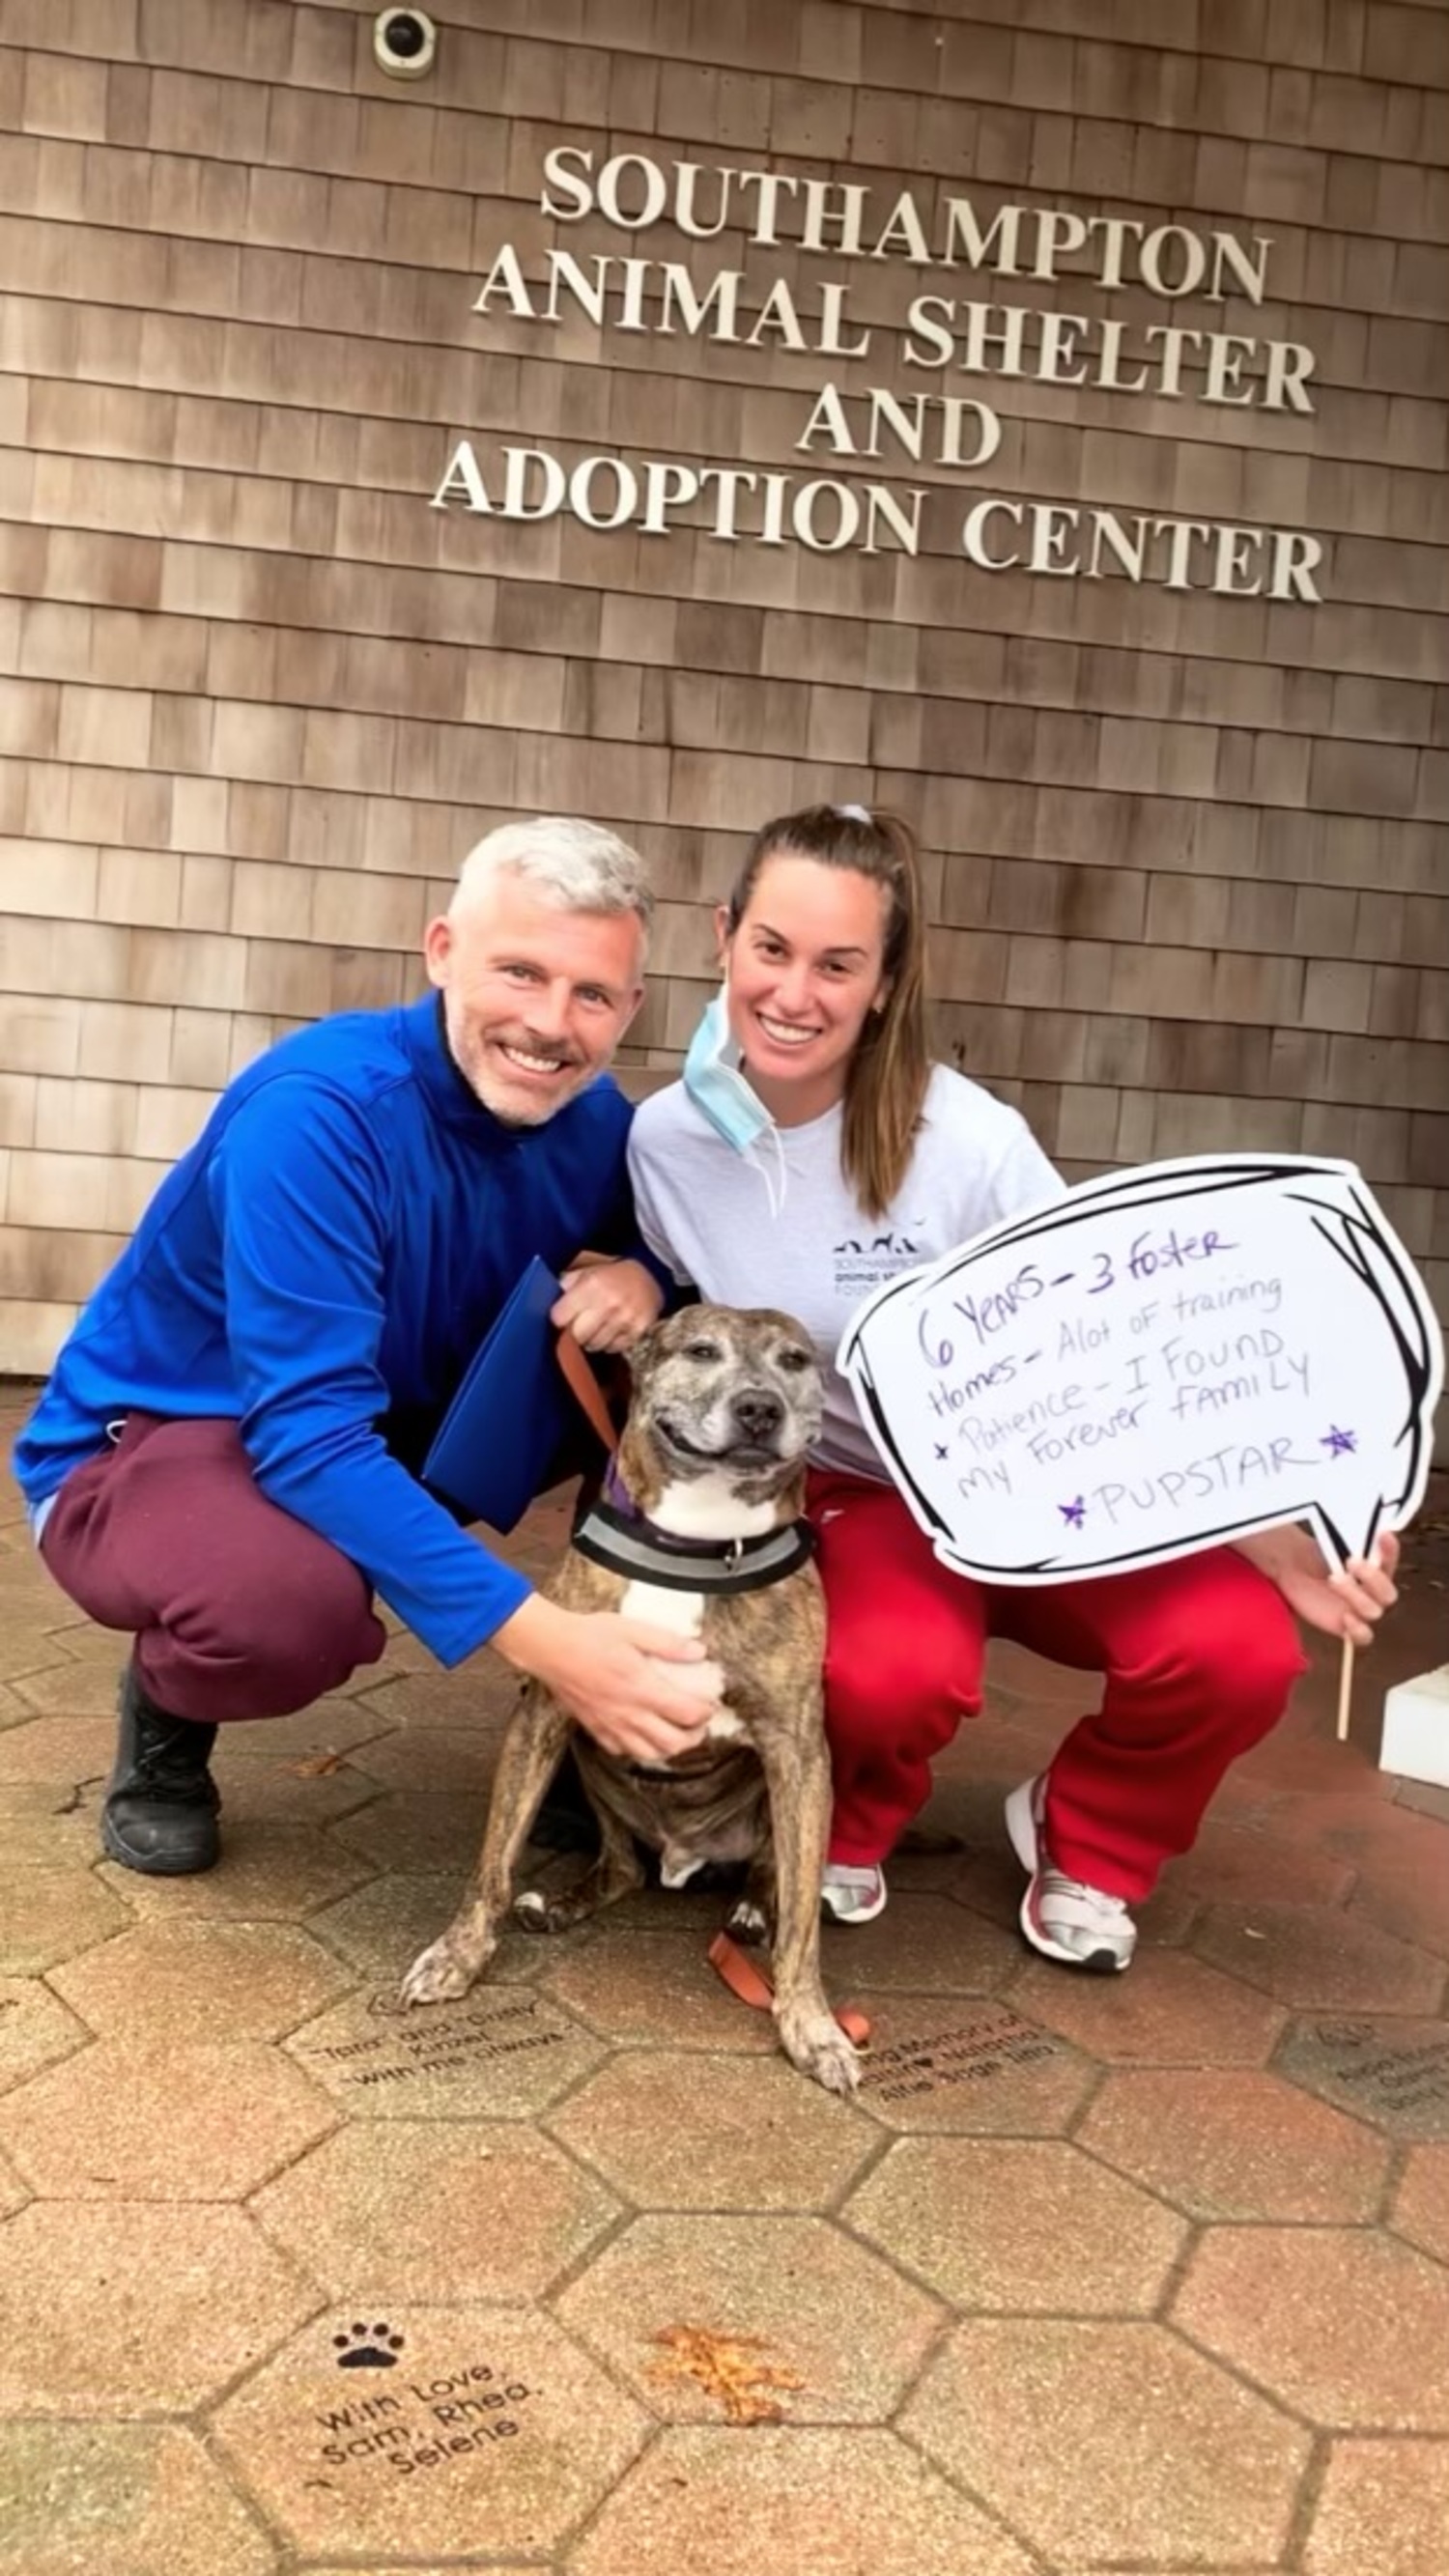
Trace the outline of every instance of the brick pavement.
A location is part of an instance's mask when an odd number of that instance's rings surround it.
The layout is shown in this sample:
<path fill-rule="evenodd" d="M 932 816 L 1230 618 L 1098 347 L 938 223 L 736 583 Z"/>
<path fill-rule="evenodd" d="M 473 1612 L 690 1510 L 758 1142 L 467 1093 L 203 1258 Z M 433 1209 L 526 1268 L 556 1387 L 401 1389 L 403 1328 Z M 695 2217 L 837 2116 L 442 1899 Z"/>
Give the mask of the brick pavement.
<path fill-rule="evenodd" d="M 506 1688 L 439 1674 L 405 1635 L 359 1689 L 224 1743 L 225 1861 L 206 1879 L 149 1884 L 96 1858 L 95 1813 L 110 1750 L 118 1642 L 77 1620 L 37 1567 L 12 1502 L 0 1536 L 0 1804 L 10 1865 L 0 1886 L 0 2570 L 7 2576 L 434 2576 L 461 2567 L 570 2576 L 1170 2576 L 1444 2576 L 1449 2544 L 1449 1796 L 1385 1780 L 1372 1765 L 1383 1687 L 1445 1655 L 1449 1538 L 1443 1495 L 1410 1549 L 1406 1604 L 1360 1677 L 1352 1744 L 1332 1743 L 1333 1658 L 1324 1657 L 1279 1735 L 1227 1783 L 1199 1846 L 1145 1911 L 1138 1963 L 1120 1985 L 1072 1979 L 1020 1948 L 998 1798 L 1057 1739 L 1079 1686 L 1018 1652 L 997 1656 L 989 1712 L 944 1766 L 929 1822 L 956 1841 L 901 1862 L 880 1924 L 826 1937 L 831 1991 L 865 2001 L 877 2034 L 859 2104 L 839 2105 L 798 2080 L 704 1962 L 715 1902 L 650 1891 L 554 1946 L 510 1938 L 493 1981 L 461 2005 L 403 2019 L 392 2004 L 399 1970 L 445 1919 L 475 1844 Z M 521 1534 L 524 1561 L 545 1562 L 565 1529 L 551 1504 Z"/>

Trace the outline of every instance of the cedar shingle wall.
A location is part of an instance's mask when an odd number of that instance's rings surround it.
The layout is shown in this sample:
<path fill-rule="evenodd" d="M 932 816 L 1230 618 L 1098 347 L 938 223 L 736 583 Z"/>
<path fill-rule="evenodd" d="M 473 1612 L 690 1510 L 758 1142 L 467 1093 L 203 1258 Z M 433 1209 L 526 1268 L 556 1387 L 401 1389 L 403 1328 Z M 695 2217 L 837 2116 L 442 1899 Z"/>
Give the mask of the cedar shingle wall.
<path fill-rule="evenodd" d="M 421 85 L 388 83 L 370 62 L 370 10 L 272 0 L 7 0 L 0 25 L 0 731 L 0 1367 L 38 1368 L 227 1074 L 301 1018 L 414 990 L 418 937 L 464 847 L 509 812 L 574 808 L 618 824 L 653 855 L 665 898 L 651 995 L 626 1061 L 667 1069 L 694 1023 L 708 970 L 707 905 L 762 815 L 814 796 L 891 802 L 918 821 L 928 851 L 942 1045 L 1023 1107 L 1069 1173 L 1176 1152 L 1256 1144 L 1353 1156 L 1449 1307 L 1449 755 L 1446 731 L 1449 18 L 1415 0 L 982 0 L 975 11 L 804 0 L 442 0 L 440 61 Z M 1179 307 L 1083 281 L 1005 281 L 616 229 L 540 212 L 544 152 L 557 143 L 847 178 L 933 207 L 943 192 L 1272 237 L 1266 303 Z M 935 486 L 919 558 L 595 531 L 568 515 L 532 527 L 426 506 L 459 435 L 580 455 L 619 451 Z M 916 290 L 1304 341 L 1316 355 L 1313 415 L 901 370 L 884 351 Z M 877 352 L 848 361 L 473 314 L 478 285 L 505 240 L 536 278 L 547 246 L 744 266 L 757 286 L 845 279 Z M 949 532 L 984 493 L 1307 530 L 1324 542 L 1321 606 L 969 568 Z M 829 377 L 846 387 L 980 394 L 1002 413 L 1002 449 L 978 474 L 796 452 L 812 399 Z"/>

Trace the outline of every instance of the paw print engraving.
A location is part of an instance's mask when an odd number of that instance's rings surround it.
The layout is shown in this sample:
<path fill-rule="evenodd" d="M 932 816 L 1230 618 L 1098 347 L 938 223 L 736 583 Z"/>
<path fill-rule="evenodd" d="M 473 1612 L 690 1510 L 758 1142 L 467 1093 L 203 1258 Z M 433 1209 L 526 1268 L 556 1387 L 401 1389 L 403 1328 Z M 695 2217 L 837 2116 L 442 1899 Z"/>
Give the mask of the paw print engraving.
<path fill-rule="evenodd" d="M 337 2332 L 333 2337 L 338 2367 L 386 2369 L 396 2366 L 398 2354 L 403 2349 L 404 2337 L 393 2332 L 385 2321 L 370 2326 L 357 2321 L 350 2329 Z"/>

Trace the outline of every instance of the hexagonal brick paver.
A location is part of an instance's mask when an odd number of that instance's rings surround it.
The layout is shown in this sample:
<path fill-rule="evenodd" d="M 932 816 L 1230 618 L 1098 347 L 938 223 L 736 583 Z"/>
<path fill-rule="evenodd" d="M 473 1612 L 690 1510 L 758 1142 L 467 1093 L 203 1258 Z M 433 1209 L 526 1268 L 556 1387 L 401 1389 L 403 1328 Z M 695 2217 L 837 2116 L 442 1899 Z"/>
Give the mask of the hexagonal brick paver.
<path fill-rule="evenodd" d="M 845 2219 L 959 2307 L 1081 2314 L 1151 2310 L 1187 2234 L 1182 2221 L 1071 2146 L 1060 2142 L 946 2138 L 900 2140 L 844 2207 Z"/>
<path fill-rule="evenodd" d="M 971 1863 L 974 1837 L 959 1828 L 965 1802 L 959 1792 L 948 1791 L 945 1797 L 934 1801 L 895 1847 L 891 1861 L 890 1886 L 892 1895 L 953 1894 Z M 992 1817 L 991 1830 L 998 1830 L 999 1804 Z"/>
<path fill-rule="evenodd" d="M 0 2533 L 0 2576 L 75 2576 L 75 2570 L 104 2565 L 105 2576 L 182 2576 L 271 2576 L 277 2561 L 271 2545 L 192 2433 L 176 2426 L 28 2424 L 0 2426 L 0 2491 L 6 2498 L 5 2524 Z"/>
<path fill-rule="evenodd" d="M 116 1685 L 112 1685 L 107 1716 L 36 1716 L 27 1712 L 24 1726 L 8 1726 L 0 1737 L 0 1788 L 41 1790 L 48 1787 L 59 1798 L 71 1798 L 80 1783 L 91 1783 L 100 1791 L 116 1752 Z"/>
<path fill-rule="evenodd" d="M 700 1933 L 617 1931 L 607 1917 L 592 1938 L 550 1941 L 539 1980 L 601 2037 L 627 2047 L 650 2043 L 765 2055 L 779 2047 L 770 2015 L 744 2007 L 724 1986 L 705 1956 L 708 1936 Z M 827 1978 L 827 1989 L 837 2003 L 845 1999 Z"/>
<path fill-rule="evenodd" d="M 291 1920 L 311 1914 L 375 1875 L 375 1865 L 343 1849 L 330 1834 L 312 1826 L 244 1820 L 229 1824 L 223 1819 L 223 1858 L 213 1870 L 186 1878 L 151 1879 L 106 1861 L 99 1872 L 109 1886 L 124 1895 L 144 1919 L 182 1914 L 252 1920 Z"/>
<path fill-rule="evenodd" d="M 610 2194 L 548 2141 L 508 2124 L 461 2121 L 360 2123 L 346 2128 L 261 2192 L 253 2204 L 264 2225 L 343 2298 L 365 2282 L 369 2299 L 466 2299 L 535 2297 L 576 2260 L 617 2213 Z"/>
<path fill-rule="evenodd" d="M 518 1694 L 518 1683 L 504 1666 L 470 1668 L 466 1675 L 442 1672 L 429 1661 L 426 1668 L 372 1685 L 354 1702 L 361 1716 L 373 1722 L 375 1732 L 397 1729 L 422 1736 L 439 1729 L 454 1733 L 464 1727 L 475 1728 L 480 1744 L 494 1744 Z"/>
<path fill-rule="evenodd" d="M 1035 1959 L 1012 1987 L 1011 2002 L 1020 2010 L 1106 2063 L 1217 2065 L 1262 2065 L 1269 2056 L 1286 2018 L 1281 2009 L 1256 1991 L 1180 1952 L 1139 1952 L 1128 1974 L 1110 1978 L 1093 1977 Z"/>
<path fill-rule="evenodd" d="M 592 1938 L 613 1940 L 624 1931 L 673 1938 L 689 1934 L 702 1955 L 725 1920 L 734 1898 L 721 1890 L 685 1885 L 682 1889 L 662 1890 L 655 1879 L 649 1878 L 594 1920 Z M 544 1887 L 578 1871 L 578 1856 L 565 1854 L 540 1856 L 534 1852 L 520 1868 L 520 1885 Z M 553 1948 L 553 1956 L 573 1955 L 588 1943 L 589 1935 L 579 1934 L 574 1940 Z"/>
<path fill-rule="evenodd" d="M 225 1798 L 233 1766 L 255 1761 L 268 1763 L 283 1771 L 295 1764 L 315 1765 L 341 1755 L 346 1756 L 390 1731 L 392 1722 L 363 1699 L 338 1692 L 309 1703 L 304 1709 L 282 1718 L 222 1728 L 213 1763 Z"/>
<path fill-rule="evenodd" d="M 1449 2021 L 1333 2018 L 1295 2024 L 1277 2055 L 1277 2066 L 1298 2084 L 1399 2138 L 1449 2140 Z"/>
<path fill-rule="evenodd" d="M 223 1814 L 229 1829 L 241 1822 L 287 1822 L 322 1828 L 372 1803 L 380 1795 L 377 1783 L 357 1766 L 354 1755 L 325 1751 L 291 1761 L 258 1753 L 229 1753 L 225 1766 Z"/>
<path fill-rule="evenodd" d="M 316 2290 L 236 2207 L 33 2202 L 0 2229 L 0 2414 L 79 2416 L 189 2410 L 275 2348 L 316 2307 Z"/>
<path fill-rule="evenodd" d="M 466 1794 L 379 1790 L 371 1801 L 336 1826 L 336 1839 L 346 1848 L 379 1865 L 406 1870 L 452 1869 L 460 1883 L 477 1859 L 486 1820 L 486 1802 Z"/>
<path fill-rule="evenodd" d="M 899 1895 L 893 1890 L 888 1908 L 876 1923 L 853 1930 L 827 1926 L 821 1948 L 826 1986 L 833 1995 L 853 1994 L 864 1984 L 875 1990 L 963 1994 L 992 1993 L 1018 1971 L 1020 1955 L 1016 1943 L 970 1908 L 938 1895 Z"/>
<path fill-rule="evenodd" d="M 375 1738 L 356 1752 L 356 1764 L 379 1787 L 394 1791 L 420 1790 L 473 1802 L 474 1821 L 480 1830 L 496 1757 L 496 1738 L 482 1736 L 476 1727 L 429 1728 L 424 1744 L 406 1727 Z"/>
<path fill-rule="evenodd" d="M 48 1602 L 40 1595 L 35 1596 L 33 1604 L 39 1615 L 33 1619 L 26 1618 L 26 1609 L 32 1605 L 16 1600 L 12 1616 L 7 1620 L 5 1644 L 6 1669 L 13 1679 L 18 1680 L 47 1672 L 58 1664 L 66 1664 L 71 1660 L 44 1613 L 59 1606 L 53 1593 Z"/>
<path fill-rule="evenodd" d="M 1169 1864 L 1162 1883 L 1214 1905 L 1271 1903 L 1310 1906 L 1337 1906 L 1352 1885 L 1353 1871 L 1347 1862 L 1305 1844 L 1281 1841 L 1268 1829 L 1256 1830 L 1243 1823 L 1209 1819 L 1189 1853 Z"/>
<path fill-rule="evenodd" d="M 0 2218 L 8 2216 L 23 2205 L 31 2195 L 17 2173 L 4 2159 L 0 2157 Z"/>
<path fill-rule="evenodd" d="M 87 1871 L 97 1852 L 96 1812 L 101 1794 L 101 1783 L 81 1785 L 53 1782 L 15 1782 L 0 1786 L 0 1841 L 5 1851 L 7 1869 L 64 1866 Z"/>
<path fill-rule="evenodd" d="M 34 1719 L 44 1720 L 49 1738 L 48 1762 L 67 1761 L 74 1765 L 73 1776 L 82 1779 L 109 1770 L 115 1747 L 119 1675 L 123 1658 L 120 1639 L 113 1662 L 52 1658 L 47 1668 L 15 1678 L 13 1688 Z M 18 1754 L 28 1761 L 40 1757 L 45 1740 L 39 1725 L 9 1731 L 0 1759 L 0 1777 L 56 1776 L 52 1767 L 24 1774 L 10 1767 Z M 23 1748 L 12 1740 L 23 1734 L 31 1739 Z"/>
<path fill-rule="evenodd" d="M 786 2576 L 786 2571 L 869 2571 L 872 2576 L 1030 2576 L 1024 2552 L 889 2431 L 757 2427 L 749 2435 L 693 2425 L 666 2430 L 620 2485 L 567 2561 L 570 2576 Z"/>
<path fill-rule="evenodd" d="M 1296 2008 L 1369 2013 L 1384 2010 L 1431 2014 L 1443 2000 L 1446 1976 L 1444 1963 L 1395 1939 L 1364 1919 L 1330 1907 L 1241 1901 L 1208 1909 L 1194 1938 L 1197 1955 Z"/>
<path fill-rule="evenodd" d="M 1409 2154 L 1391 2215 L 1394 2228 L 1441 2261 L 1449 2264 L 1449 2145 L 1417 2147 Z"/>
<path fill-rule="evenodd" d="M 1418 1944 L 1442 1960 L 1449 1957 L 1449 1869 L 1446 1865 L 1447 1817 L 1418 1822 L 1385 1846 L 1374 1843 L 1367 1849 L 1350 1907 L 1398 1938 Z M 1427 1798 L 1437 1793 L 1425 1788 L 1418 1793 Z"/>
<path fill-rule="evenodd" d="M 1198 2220 L 1245 2219 L 1346 2223 L 1374 2216 L 1387 2166 L 1387 2147 L 1370 2132 L 1273 2074 L 1234 2070 L 1151 2069 L 1113 2072 L 1077 2133 L 1079 2142 L 1115 2168 L 1171 2200 Z"/>
<path fill-rule="evenodd" d="M 21 1977 L 38 1974 L 83 1951 L 125 1927 L 129 1919 L 125 1909 L 92 1872 L 68 1864 L 57 1868 L 37 1867 L 0 1874 L 0 1976 Z"/>
<path fill-rule="evenodd" d="M 156 1919 L 54 1970 L 49 1981 L 90 2028 L 109 2036 L 157 2037 L 164 2032 L 168 2042 L 274 2040 L 321 2010 L 353 1982 L 348 1970 L 299 1927 L 270 1922 L 254 1923 L 183 1916 L 174 1920 Z"/>
<path fill-rule="evenodd" d="M 1194 2565 L 1211 2568 L 1274 2563 L 1288 2536 L 1298 2485 L 1309 2458 L 1309 2436 L 1268 2404 L 1154 2324 L 983 2317 L 960 2325 L 931 2365 L 901 2418 L 904 2431 L 1053 2562 Z"/>
<path fill-rule="evenodd" d="M 218 2444 L 297 2552 L 356 2565 L 363 2550 L 415 2563 L 477 2544 L 489 2552 L 546 2551 L 608 2492 L 639 2448 L 649 2419 L 555 2324 L 535 2313 L 465 2306 L 337 2308 L 318 2320 L 221 2407 L 214 2422 Z"/>
<path fill-rule="evenodd" d="M 307 1929 L 372 1983 L 398 1991 L 405 1971 L 419 1951 L 437 1938 L 455 1915 L 464 1893 L 465 1877 L 458 1871 L 397 1871 L 380 1876 L 309 1918 Z M 488 1985 L 536 1978 L 543 1955 L 538 1941 L 523 1933 L 507 1932 L 488 1970 Z"/>
<path fill-rule="evenodd" d="M 1096 2077 L 1096 2069 L 1055 2034 L 1024 2018 L 1005 2002 L 943 2002 L 939 1996 L 888 1996 L 878 2000 L 868 1993 L 862 1997 L 872 2022 L 872 2037 L 857 2102 L 885 2126 L 901 2131 L 945 2131 L 1023 2135 L 1060 2133 L 1068 2126 Z"/>
<path fill-rule="evenodd" d="M 485 1983 L 457 2003 L 425 2008 L 402 2005 L 395 1985 L 368 1989 L 292 2037 L 288 2050 L 349 2112 L 387 2117 L 438 2116 L 527 2117 L 553 2101 L 599 2061 L 603 2045 L 545 1996 L 526 1986 Z"/>
<path fill-rule="evenodd" d="M 1381 1770 L 1361 1770 L 1350 1786 L 1301 1798 L 1284 1798 L 1284 1808 L 1274 1814 L 1274 1832 L 1295 1832 L 1308 1842 L 1316 1842 L 1364 1875 L 1381 1875 L 1392 1870 L 1418 1870 L 1425 1859 L 1442 1849 L 1432 1824 L 1402 1802 L 1406 1783 Z M 1433 1631 L 1436 1644 L 1444 1631 L 1444 1612 Z"/>
<path fill-rule="evenodd" d="M 878 2422 L 890 2413 L 918 2368 L 941 2321 L 937 2306 L 822 2219 L 755 2215 L 746 2217 L 652 2216 L 637 2219 L 556 2302 L 558 2316 L 620 2373 L 657 2414 L 671 2420 Z"/>
<path fill-rule="evenodd" d="M 47 2198 L 214 2201 L 241 2198 L 327 2132 L 338 2116 L 328 2099 L 287 2061 L 260 2044 L 151 2043 L 103 2042 L 31 2081 L 0 2103 L 0 2142 L 33 2190 Z"/>
<path fill-rule="evenodd" d="M 1449 2444 L 1382 2438 L 1370 2441 L 1347 2438 L 1333 2444 L 1302 2562 L 1304 2576 L 1363 2576 L 1376 2569 L 1384 2576 L 1443 2576 L 1449 2527 Z"/>
<path fill-rule="evenodd" d="M 782 2058 L 765 2062 L 660 2052 L 618 2056 L 548 2122 L 553 2134 L 597 2167 L 626 2199 L 643 2208 L 658 2210 L 807 2210 L 832 2202 L 878 2143 L 874 2132 L 849 2107 L 803 2077 Z"/>
<path fill-rule="evenodd" d="M 1300 2412 L 1329 2429 L 1440 2432 L 1449 2430 L 1449 2273 L 1390 2236 L 1338 2229 L 1220 2228 L 1208 2232 L 1196 2251 L 1175 2302 L 1174 2321 L 1188 2334 Z"/>
<path fill-rule="evenodd" d="M 89 2034 L 84 2025 L 36 1978 L 0 1979 L 0 2094 L 10 2090 L 40 2069 L 60 2061 L 88 2044 Z"/>
<path fill-rule="evenodd" d="M 1241 1800 L 1272 1800 L 1273 1831 L 1289 1834 L 1296 1824 L 1301 1838 L 1317 1840 L 1310 1817 L 1300 1825 L 1299 1818 L 1316 1797 L 1347 1798 L 1362 1791 L 1360 1804 L 1380 1800 L 1387 1804 L 1390 1785 L 1371 1768 L 1361 1741 L 1340 1749 L 1314 1728 L 1306 1703 L 1314 1682 L 1309 1680 L 1296 1708 L 1229 1773 L 1228 1787 Z M 1317 1659 L 1321 1676 L 1327 1681 L 1327 1654 Z"/>
<path fill-rule="evenodd" d="M 124 1657 L 125 1640 L 114 1631 L 101 1628 L 83 1616 L 74 1613 L 68 1617 L 61 1617 L 49 1626 L 48 1632 L 56 1651 L 69 1659 L 100 1666 L 108 1671 L 114 1681 Z M 59 1612 L 71 1607 L 50 1588 L 49 1600 Z"/>
<path fill-rule="evenodd" d="M 365 1885 L 317 1911 L 308 1920 L 307 1931 L 369 1981 L 399 1983 L 407 1966 L 418 1951 L 441 1932 L 456 1910 L 464 1888 L 456 1872 L 438 1871 L 412 1873 L 400 1871 L 371 1877 Z"/>

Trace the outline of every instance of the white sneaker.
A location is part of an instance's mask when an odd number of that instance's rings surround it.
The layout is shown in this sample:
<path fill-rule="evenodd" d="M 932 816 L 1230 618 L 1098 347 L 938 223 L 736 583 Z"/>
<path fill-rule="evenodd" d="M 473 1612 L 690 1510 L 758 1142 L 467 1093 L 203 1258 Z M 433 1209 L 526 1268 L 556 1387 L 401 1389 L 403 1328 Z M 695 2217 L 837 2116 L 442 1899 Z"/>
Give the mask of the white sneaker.
<path fill-rule="evenodd" d="M 1005 1819 L 1013 1848 L 1030 1880 L 1018 1917 L 1024 1937 L 1038 1952 L 1052 1960 L 1100 1974 L 1121 1973 L 1130 1965 L 1136 1943 L 1136 1927 L 1124 1901 L 1064 1875 L 1052 1862 L 1043 1837 L 1046 1774 L 1021 1784 L 1006 1800 Z"/>
<path fill-rule="evenodd" d="M 877 1865 L 860 1866 L 826 1863 L 822 1877 L 821 1902 L 836 1921 L 856 1927 L 876 1919 L 884 1910 L 887 1900 L 886 1885 L 882 1868 Z"/>

